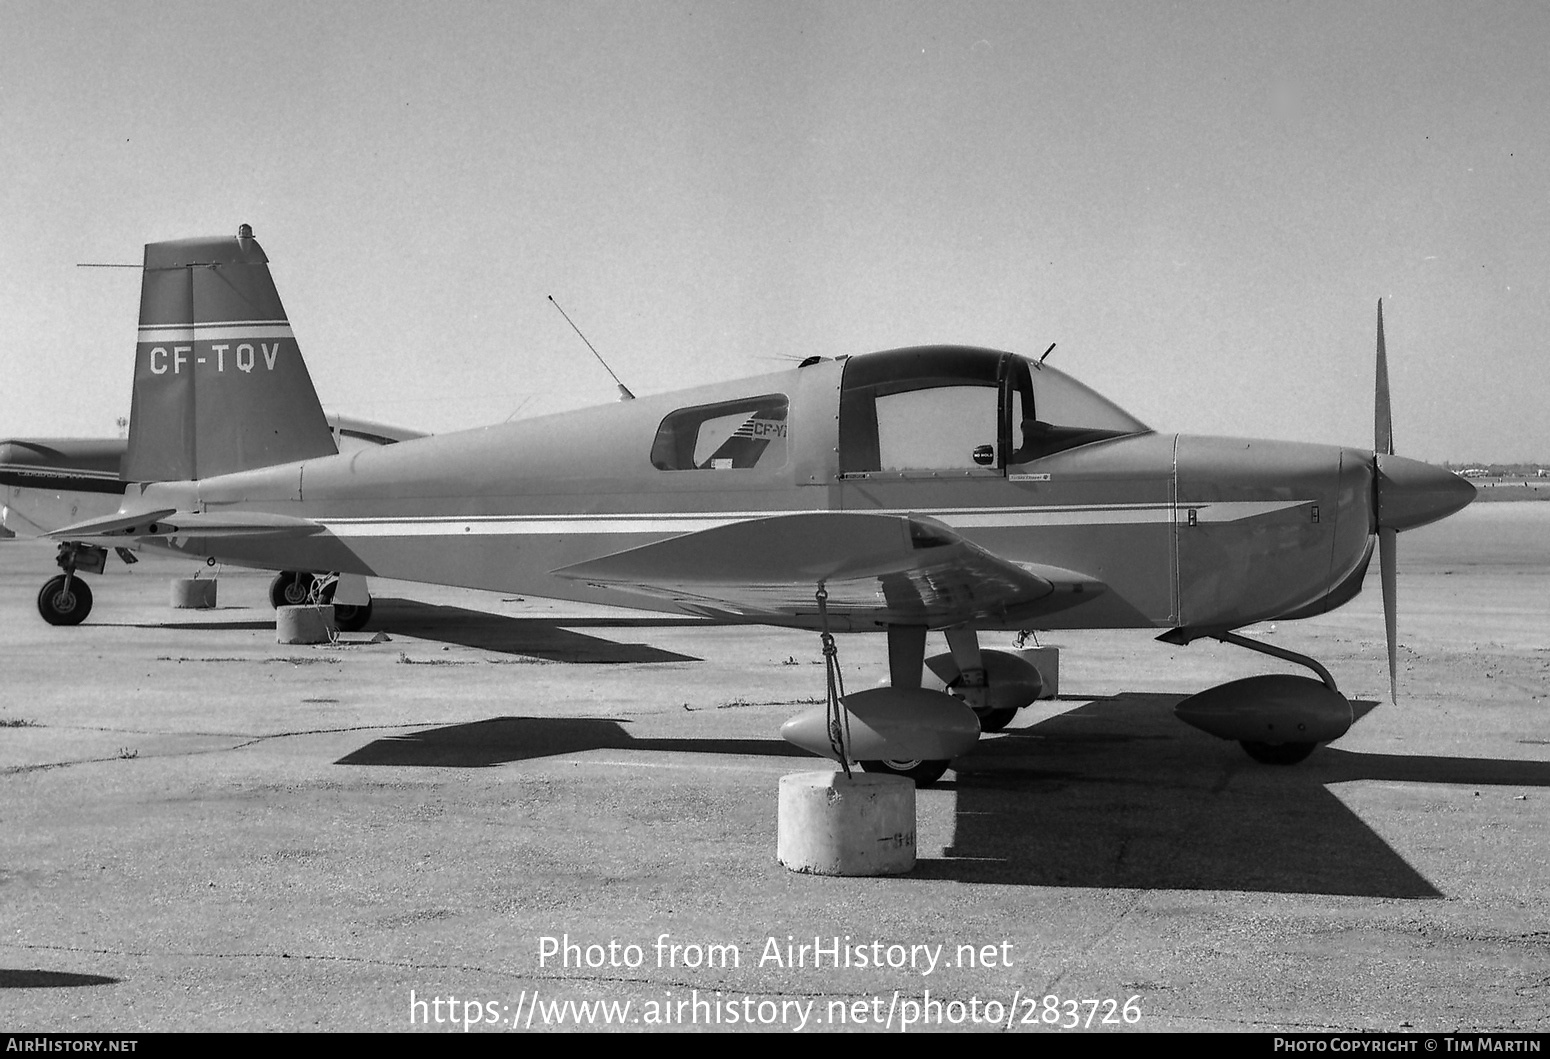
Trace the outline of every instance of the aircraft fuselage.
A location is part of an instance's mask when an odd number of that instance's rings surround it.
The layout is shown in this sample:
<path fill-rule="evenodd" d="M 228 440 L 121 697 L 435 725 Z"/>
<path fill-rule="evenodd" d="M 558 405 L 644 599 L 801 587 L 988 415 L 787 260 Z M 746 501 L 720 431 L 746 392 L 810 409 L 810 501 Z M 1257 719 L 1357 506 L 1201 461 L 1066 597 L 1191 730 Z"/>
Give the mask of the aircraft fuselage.
<path fill-rule="evenodd" d="M 1004 365 L 984 393 L 953 379 L 886 394 L 874 384 L 863 429 L 844 372 L 855 360 L 814 362 L 791 372 L 190 482 L 130 487 L 137 506 L 264 511 L 319 521 L 325 532 L 289 540 L 177 539 L 184 551 L 270 568 L 345 572 L 610 604 L 737 617 L 702 603 L 677 603 L 559 575 L 555 571 L 620 551 L 750 518 L 801 512 L 882 512 L 932 517 L 1005 560 L 1078 571 L 1106 586 L 1101 594 L 1038 621 L 1041 628 L 1152 627 L 1229 628 L 1297 612 L 1317 613 L 1339 586 L 1360 575 L 1370 553 L 1371 453 L 1333 446 L 1155 433 L 1118 412 L 1113 422 L 1067 424 L 1054 432 L 1095 425 L 1106 435 L 1038 452 L 1033 425 L 1023 437 L 1018 415 L 1044 414 L 1041 396 L 1017 397 Z M 1015 358 L 1033 393 L 1054 382 L 1102 399 L 1048 368 Z M 978 359 L 988 374 L 993 351 L 937 348 L 875 355 Z M 737 427 L 730 440 L 697 437 L 722 420 Z M 887 409 L 900 396 L 919 405 Z"/>

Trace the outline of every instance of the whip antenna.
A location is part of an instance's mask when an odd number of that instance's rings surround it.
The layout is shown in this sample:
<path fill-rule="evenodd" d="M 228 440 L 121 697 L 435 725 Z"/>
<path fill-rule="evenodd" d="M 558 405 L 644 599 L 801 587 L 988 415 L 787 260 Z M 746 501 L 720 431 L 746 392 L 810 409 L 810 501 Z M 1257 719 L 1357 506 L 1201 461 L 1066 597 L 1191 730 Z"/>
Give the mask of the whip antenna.
<path fill-rule="evenodd" d="M 634 394 L 626 387 L 577 326 L 559 305 L 552 295 L 547 295 L 548 299 L 561 314 L 613 379 L 620 393 L 620 400 L 634 400 Z"/>

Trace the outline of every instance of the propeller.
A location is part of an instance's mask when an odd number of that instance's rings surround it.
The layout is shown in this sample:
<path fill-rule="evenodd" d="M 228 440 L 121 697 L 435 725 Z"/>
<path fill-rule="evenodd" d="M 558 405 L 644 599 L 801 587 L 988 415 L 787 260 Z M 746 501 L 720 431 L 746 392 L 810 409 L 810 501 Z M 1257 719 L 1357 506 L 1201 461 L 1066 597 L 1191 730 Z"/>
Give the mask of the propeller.
<path fill-rule="evenodd" d="M 1377 524 L 1381 579 L 1391 700 L 1397 704 L 1397 530 L 1383 524 L 1383 456 L 1394 454 L 1391 401 L 1383 324 L 1383 305 L 1380 297 L 1377 307 L 1374 462 L 1375 513 Z"/>
<path fill-rule="evenodd" d="M 1435 521 L 1463 508 L 1475 497 L 1475 487 L 1452 472 L 1394 454 L 1390 392 L 1383 325 L 1382 300 L 1377 306 L 1377 334 L 1373 484 L 1373 522 L 1378 540 L 1391 699 L 1397 702 L 1397 622 L 1396 560 L 1398 532 Z"/>

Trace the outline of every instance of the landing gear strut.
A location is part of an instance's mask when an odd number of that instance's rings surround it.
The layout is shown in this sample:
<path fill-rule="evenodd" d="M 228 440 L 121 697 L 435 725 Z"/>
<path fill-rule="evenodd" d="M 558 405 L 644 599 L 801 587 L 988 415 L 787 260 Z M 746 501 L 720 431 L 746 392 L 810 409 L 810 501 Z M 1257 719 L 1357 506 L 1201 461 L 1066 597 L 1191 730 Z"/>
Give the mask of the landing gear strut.
<path fill-rule="evenodd" d="M 898 688 L 920 688 L 927 630 L 923 627 L 889 626 L 887 630 L 891 686 Z M 913 780 L 918 788 L 928 788 L 943 776 L 951 764 L 950 760 L 911 759 L 907 760 L 867 760 L 859 762 L 865 772 L 903 776 Z"/>

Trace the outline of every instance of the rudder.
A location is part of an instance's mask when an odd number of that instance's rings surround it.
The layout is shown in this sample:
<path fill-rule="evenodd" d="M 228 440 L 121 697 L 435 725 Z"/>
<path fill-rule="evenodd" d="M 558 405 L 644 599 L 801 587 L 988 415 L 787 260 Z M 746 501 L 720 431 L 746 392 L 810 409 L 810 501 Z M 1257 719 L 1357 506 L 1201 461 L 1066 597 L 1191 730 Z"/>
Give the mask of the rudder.
<path fill-rule="evenodd" d="M 267 258 L 244 224 L 236 237 L 201 238 L 146 244 L 128 449 L 120 473 L 126 482 L 191 480 L 332 454 L 338 451 L 267 266 Z"/>

